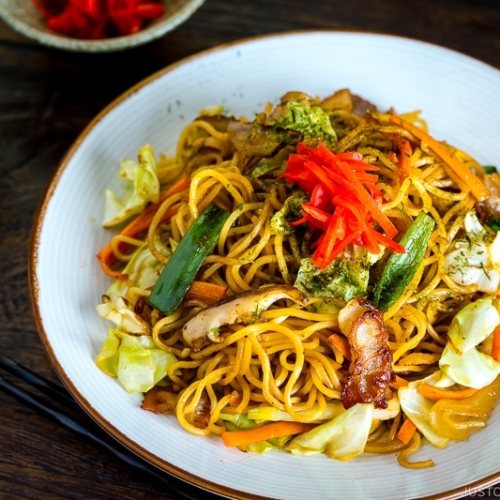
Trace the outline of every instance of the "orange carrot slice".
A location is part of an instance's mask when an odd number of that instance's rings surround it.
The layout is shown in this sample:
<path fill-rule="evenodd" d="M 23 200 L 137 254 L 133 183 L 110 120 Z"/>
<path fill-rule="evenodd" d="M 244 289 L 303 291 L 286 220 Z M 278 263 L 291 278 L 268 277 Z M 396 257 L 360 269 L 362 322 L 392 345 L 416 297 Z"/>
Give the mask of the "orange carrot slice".
<path fill-rule="evenodd" d="M 408 131 L 418 139 L 428 144 L 431 150 L 447 164 L 459 178 L 463 180 L 470 188 L 471 192 L 477 201 L 483 201 L 490 196 L 489 190 L 479 177 L 478 177 L 457 157 L 453 155 L 445 144 L 436 140 L 423 130 L 404 120 L 394 115 L 390 115 L 390 120 L 397 125 L 402 127 Z"/>
<path fill-rule="evenodd" d="M 247 430 L 235 431 L 225 431 L 221 434 L 224 444 L 229 447 L 237 446 L 244 446 L 275 438 L 304 433 L 314 428 L 318 425 L 309 423 L 280 421 L 271 423 Z"/>
<path fill-rule="evenodd" d="M 440 388 L 424 383 L 423 382 L 418 389 L 419 394 L 429 399 L 436 401 L 442 399 L 455 399 L 453 400 L 462 399 L 468 397 L 476 393 L 479 389 L 469 388 L 462 389 L 456 390 L 449 390 Z"/>

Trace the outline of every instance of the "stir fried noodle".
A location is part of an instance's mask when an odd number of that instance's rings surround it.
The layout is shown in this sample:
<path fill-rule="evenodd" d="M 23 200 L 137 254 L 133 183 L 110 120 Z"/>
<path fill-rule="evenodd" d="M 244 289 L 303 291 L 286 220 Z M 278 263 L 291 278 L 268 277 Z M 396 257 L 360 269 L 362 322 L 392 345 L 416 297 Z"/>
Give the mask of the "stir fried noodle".
<path fill-rule="evenodd" d="M 344 89 L 323 100 L 298 92 L 287 93 L 276 106 L 270 105 L 252 121 L 225 116 L 220 108 L 205 110 L 180 134 L 175 157 L 156 157 L 150 146 L 140 149 L 138 162 L 123 161 L 121 177 L 135 187 L 125 200 L 108 191 L 105 226 L 119 232 L 98 255 L 104 272 L 115 280 L 97 310 L 114 323 L 96 361 L 101 370 L 118 378 L 128 392 L 144 392 L 143 409 L 175 415 L 182 428 L 197 436 L 221 435 L 226 445 L 261 453 L 277 447 L 298 455 L 321 453 L 345 462 L 362 453 L 397 453 L 399 464 L 413 469 L 434 465 L 431 460 L 410 461 L 424 439 L 441 449 L 452 440 L 467 440 L 472 431 L 484 427 L 499 394 L 499 326 L 500 240 L 496 236 L 498 176 L 462 151 L 432 138 L 418 112 L 400 115 L 378 109 Z M 172 298 L 175 290 L 181 294 L 177 302 Z"/>

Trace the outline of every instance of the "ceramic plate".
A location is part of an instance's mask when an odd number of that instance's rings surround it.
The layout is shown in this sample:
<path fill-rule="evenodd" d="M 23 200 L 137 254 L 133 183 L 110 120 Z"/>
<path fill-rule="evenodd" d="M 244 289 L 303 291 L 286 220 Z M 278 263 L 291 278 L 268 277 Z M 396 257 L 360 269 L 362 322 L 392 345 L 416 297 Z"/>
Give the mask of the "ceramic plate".
<path fill-rule="evenodd" d="M 297 500 L 328 498 L 394 499 L 431 497 L 448 498 L 463 496 L 500 480 L 499 446 L 500 412 L 496 410 L 488 427 L 465 442 L 454 442 L 442 451 L 425 444 L 415 459 L 433 458 L 435 467 L 423 470 L 408 470 L 399 466 L 394 455 L 364 455 L 344 464 L 322 456 L 296 457 L 283 452 L 270 452 L 263 456 L 226 448 L 219 439 L 191 437 L 173 419 L 140 410 L 140 396 L 127 394 L 116 381 L 102 374 L 93 362 L 110 325 L 98 316 L 94 308 L 111 282 L 101 272 L 95 254 L 110 238 L 101 227 L 105 186 L 116 187 L 120 159 L 135 158 L 139 147 L 150 142 L 157 152 L 173 154 L 180 130 L 206 106 L 222 104 L 228 113 L 251 117 L 270 101 L 275 103 L 287 90 L 299 90 L 324 97 L 345 86 L 384 109 L 393 106 L 398 113 L 420 109 L 436 139 L 444 139 L 475 156 L 481 163 L 500 165 L 498 135 L 500 128 L 500 71 L 471 58 L 443 48 L 403 38 L 373 34 L 342 32 L 298 32 L 272 35 L 226 45 L 189 58 L 160 71 L 129 90 L 94 119 L 65 156 L 43 200 L 36 219 L 31 256 L 31 281 L 34 309 L 42 341 L 61 379 L 90 415 L 121 442 L 150 462 L 200 487 L 229 497 Z"/>

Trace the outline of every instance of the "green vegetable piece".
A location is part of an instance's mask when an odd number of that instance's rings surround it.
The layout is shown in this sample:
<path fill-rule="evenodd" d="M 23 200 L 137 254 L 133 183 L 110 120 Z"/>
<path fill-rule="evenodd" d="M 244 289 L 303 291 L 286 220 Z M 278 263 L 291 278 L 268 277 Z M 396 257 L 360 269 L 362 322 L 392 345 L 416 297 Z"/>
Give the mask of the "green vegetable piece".
<path fill-rule="evenodd" d="M 227 211 L 211 203 L 205 210 L 192 224 L 171 256 L 154 287 L 148 300 L 148 304 L 167 315 L 172 314 L 179 306 L 191 285 L 204 260 L 213 249 L 217 241 L 221 230 L 229 215 Z"/>
<path fill-rule="evenodd" d="M 485 174 L 491 174 L 496 173 L 498 172 L 496 167 L 491 165 L 486 165 L 482 167 Z"/>
<path fill-rule="evenodd" d="M 500 230 L 500 220 L 490 220 L 486 221 L 486 223 L 490 228 L 497 232 L 499 232 Z"/>
<path fill-rule="evenodd" d="M 273 126 L 285 129 L 301 132 L 305 138 L 312 138 L 321 137 L 323 141 L 328 147 L 333 148 L 337 142 L 337 135 L 333 128 L 328 114 L 319 106 L 310 106 L 294 101 L 286 102 L 286 110 L 282 116 L 272 122 Z"/>
<path fill-rule="evenodd" d="M 406 251 L 404 254 L 392 253 L 389 258 L 382 272 L 381 278 L 374 288 L 374 301 L 376 305 L 380 310 L 385 311 L 389 309 L 398 299 L 404 291 L 418 269 L 422 261 L 431 235 L 435 226 L 435 221 L 429 216 L 422 211 L 414 221 L 403 237 L 400 242 Z"/>

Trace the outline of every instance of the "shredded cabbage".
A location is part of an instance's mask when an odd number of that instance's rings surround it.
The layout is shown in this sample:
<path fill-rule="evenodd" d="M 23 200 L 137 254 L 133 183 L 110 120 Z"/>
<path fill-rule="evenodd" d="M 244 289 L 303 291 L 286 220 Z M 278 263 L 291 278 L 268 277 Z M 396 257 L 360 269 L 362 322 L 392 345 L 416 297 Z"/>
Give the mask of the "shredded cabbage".
<path fill-rule="evenodd" d="M 446 375 L 456 383 L 468 387 L 479 389 L 489 385 L 500 373 L 500 363 L 493 359 L 489 354 L 481 352 L 476 348 L 491 335 L 493 331 L 500 323 L 500 316 L 494 300 L 490 298 L 480 299 L 464 307 L 455 317 L 450 326 L 448 334 L 449 340 L 440 358 L 439 366 Z"/>
<path fill-rule="evenodd" d="M 301 132 L 305 138 L 313 138 L 322 137 L 325 144 L 333 149 L 337 142 L 337 135 L 333 128 L 328 114 L 320 106 L 311 106 L 294 101 L 289 101 L 284 105 L 285 109 L 285 113 L 277 119 L 272 121 L 271 124 L 277 127 Z"/>
<path fill-rule="evenodd" d="M 300 435 L 292 440 L 286 448 L 291 454 L 304 456 L 323 452 L 331 458 L 343 461 L 349 461 L 364 451 L 372 424 L 374 405 L 370 403 L 358 403 L 330 421 Z"/>
<path fill-rule="evenodd" d="M 382 257 L 383 253 L 373 254 L 364 247 L 353 245 L 347 247 L 337 258 L 332 261 L 326 269 L 322 270 L 314 265 L 311 258 L 302 259 L 294 286 L 312 297 L 340 298 L 347 301 L 357 297 L 362 297 L 367 295 L 371 267 Z"/>
<path fill-rule="evenodd" d="M 308 410 L 298 410 L 295 412 L 302 417 L 304 422 L 313 423 L 321 423 L 333 419 L 346 411 L 341 401 L 331 401 L 326 404 L 323 411 L 318 403 L 313 404 Z M 257 421 L 295 421 L 288 412 L 269 406 L 261 406 L 250 409 L 247 415 L 249 419 Z M 400 409 L 399 400 L 396 393 L 388 402 L 387 408 L 383 409 L 373 408 L 373 420 L 387 420 L 393 418 L 399 413 Z"/>
<path fill-rule="evenodd" d="M 439 363 L 441 368 L 446 375 L 456 383 L 470 388 L 480 389 L 492 383 L 500 373 L 500 363 L 496 361 L 490 356 L 480 352 L 476 349 L 471 349 L 461 354 L 457 353 L 449 342 L 443 352 Z"/>
<path fill-rule="evenodd" d="M 449 443 L 449 439 L 440 434 L 434 430 L 430 423 L 429 417 L 430 411 L 435 402 L 428 399 L 423 396 L 418 392 L 418 388 L 424 383 L 431 385 L 435 385 L 441 378 L 441 372 L 438 371 L 433 374 L 421 380 L 411 382 L 406 386 L 399 388 L 398 393 L 402 410 L 406 415 L 415 425 L 422 434 L 426 437 L 429 442 L 438 448 L 443 448 Z"/>
<path fill-rule="evenodd" d="M 133 307 L 129 302 L 129 290 L 131 285 L 135 286 L 141 289 L 147 289 L 155 284 L 164 266 L 150 252 L 146 243 L 143 246 L 137 249 L 132 258 L 127 264 L 123 272 L 129 275 L 127 280 L 115 280 L 103 297 L 103 303 L 95 306 L 100 316 L 113 322 L 116 328 L 127 333 L 138 335 L 150 335 L 150 325 L 134 312 Z"/>
<path fill-rule="evenodd" d="M 493 295 L 500 291 L 500 231 L 494 238 L 482 225 L 474 211 L 470 211 L 465 215 L 464 224 L 466 238 L 455 242 L 451 251 L 445 255 L 445 271 L 457 284 L 465 286 L 477 284 L 479 290 Z"/>
<path fill-rule="evenodd" d="M 100 316 L 113 322 L 118 329 L 126 333 L 137 335 L 150 335 L 151 329 L 148 323 L 133 311 L 132 307 L 127 300 L 122 297 L 118 297 L 116 302 L 106 302 L 98 305 L 96 308 Z"/>
<path fill-rule="evenodd" d="M 121 198 L 108 188 L 105 193 L 104 227 L 111 227 L 124 222 L 132 216 L 143 211 L 148 202 L 155 202 L 159 200 L 160 184 L 157 175 L 157 165 L 153 149 L 150 145 L 146 145 L 138 150 L 138 161 L 126 160 L 122 160 L 119 177 L 126 181 L 126 186 L 124 194 Z"/>
<path fill-rule="evenodd" d="M 448 333 L 448 337 L 457 351 L 463 353 L 475 347 L 486 339 L 500 322 L 500 315 L 493 303 L 493 299 L 489 296 L 488 298 L 480 299 L 466 306 L 456 315 L 451 324 Z"/>
<path fill-rule="evenodd" d="M 121 384 L 129 393 L 138 392 L 145 393 L 166 376 L 168 367 L 178 360 L 175 356 L 156 347 L 150 336 L 135 336 L 127 334 L 116 329 L 111 328 L 99 354 L 96 358 L 96 364 L 106 374 L 113 377 L 117 377 Z"/>

